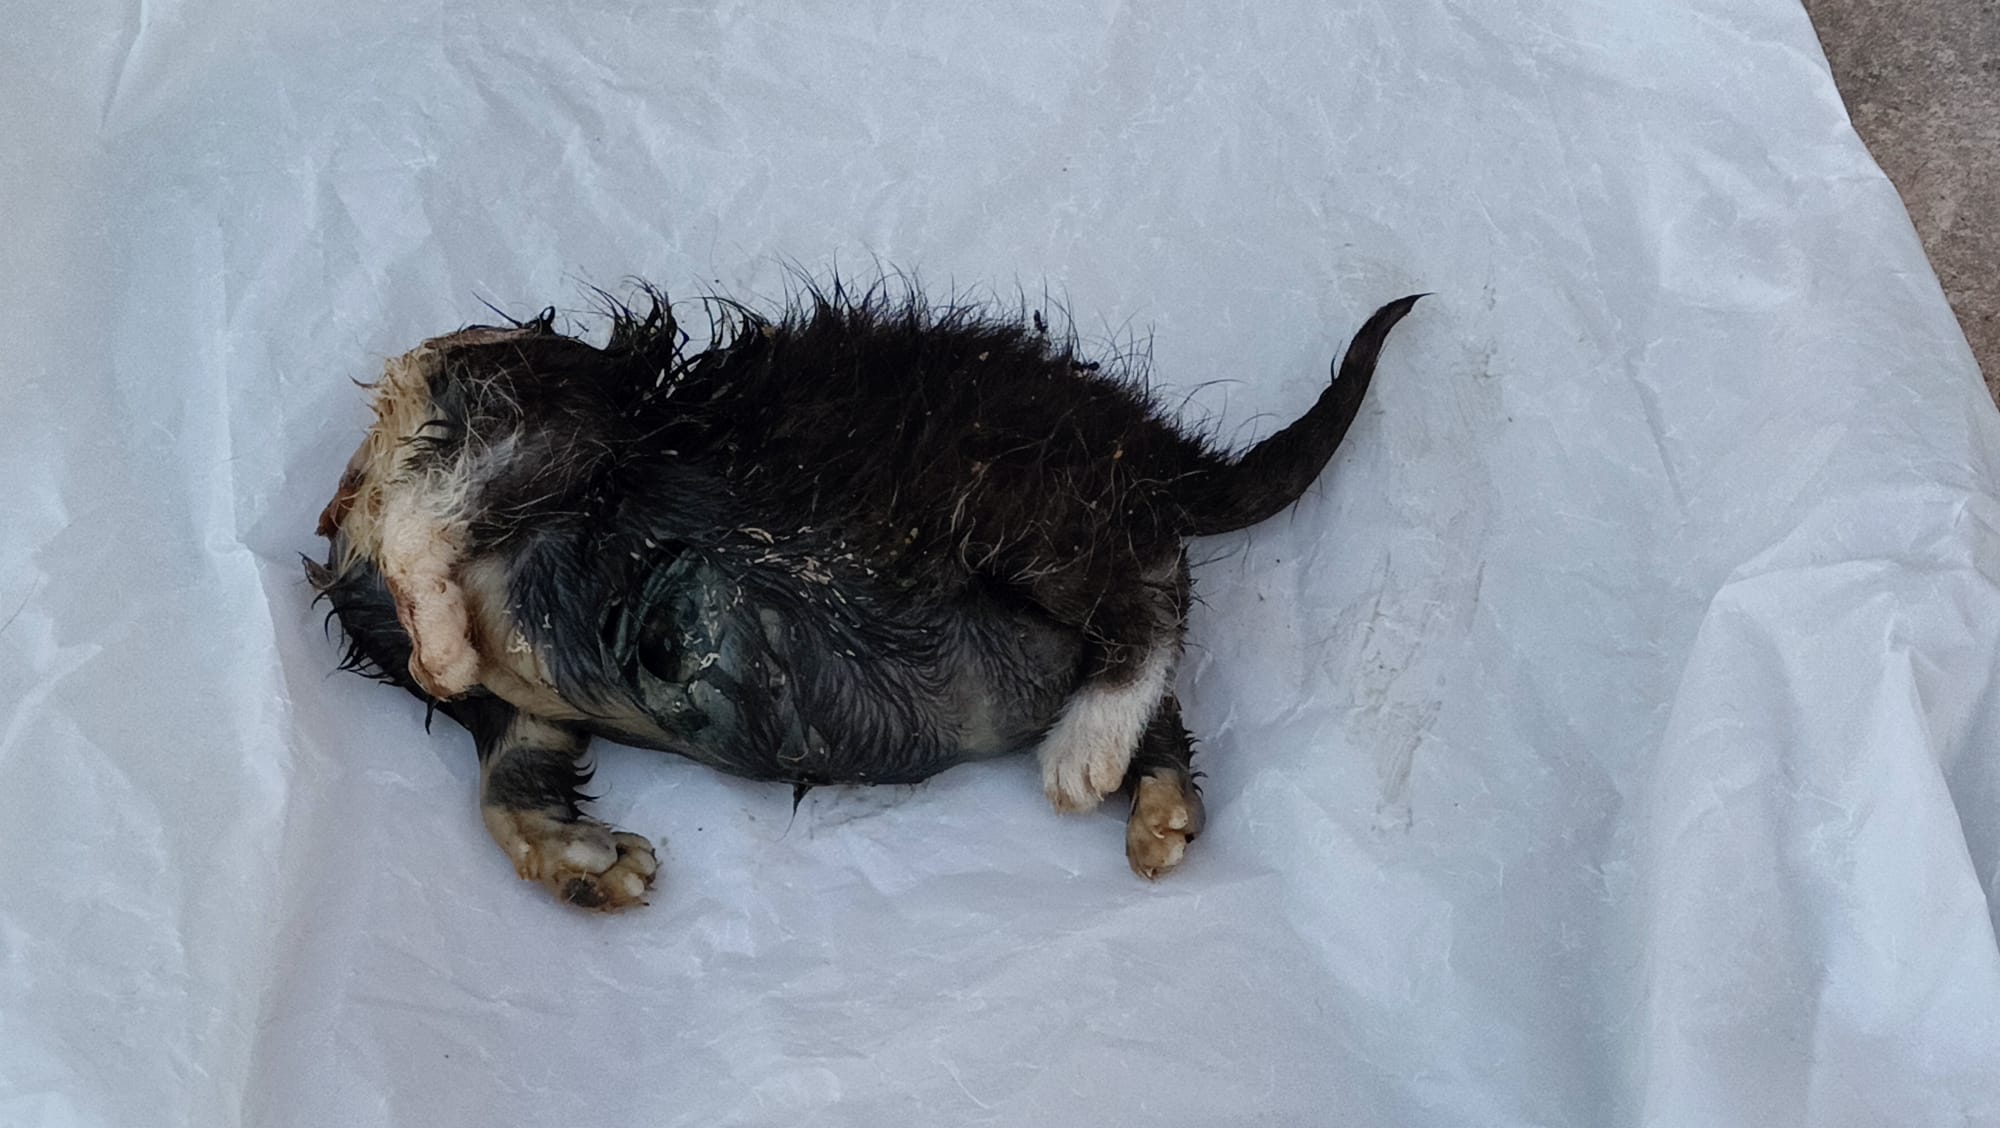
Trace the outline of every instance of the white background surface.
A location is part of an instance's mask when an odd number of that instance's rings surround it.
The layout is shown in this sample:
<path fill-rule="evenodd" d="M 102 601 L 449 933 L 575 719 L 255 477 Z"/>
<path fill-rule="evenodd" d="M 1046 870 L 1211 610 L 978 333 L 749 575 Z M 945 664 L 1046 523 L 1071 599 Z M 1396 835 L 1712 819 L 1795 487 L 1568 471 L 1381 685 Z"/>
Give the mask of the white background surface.
<path fill-rule="evenodd" d="M 1850 1125 L 2000 1123 L 1999 423 L 1895 196 L 1849 128 L 1803 12 L 1782 0 L 1055 4 L 84 3 L 11 7 L 0 43 L 0 421 L 0 1126 L 740 1125 Z M 933 284 L 1057 293 L 1086 329 L 1148 333 L 1159 379 L 1235 440 L 1263 434 L 1308 405 L 1343 338 L 1382 300 L 1436 290 L 1392 339 L 1368 407 L 1320 490 L 1255 533 L 1208 541 L 1182 694 L 1202 743 L 1211 828 L 1173 878 L 1148 887 L 1125 870 L 1120 818 L 1051 815 L 1025 760 L 962 768 L 919 788 L 790 796 L 651 754 L 604 751 L 601 813 L 663 842 L 664 886 L 650 909 L 612 920 L 568 912 L 517 880 L 476 819 L 471 741 L 400 694 L 339 675 L 295 560 L 366 417 L 358 380 L 418 340 L 491 315 L 581 304 L 580 281 L 776 294 L 784 260 L 870 269 L 877 255 Z"/>

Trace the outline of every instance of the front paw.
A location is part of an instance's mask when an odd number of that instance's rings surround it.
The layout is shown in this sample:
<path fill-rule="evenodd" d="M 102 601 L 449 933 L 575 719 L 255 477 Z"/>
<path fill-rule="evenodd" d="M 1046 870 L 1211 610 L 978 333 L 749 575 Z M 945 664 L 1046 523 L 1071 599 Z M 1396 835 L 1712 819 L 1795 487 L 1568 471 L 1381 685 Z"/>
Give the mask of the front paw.
<path fill-rule="evenodd" d="M 490 832 L 512 860 L 520 878 L 538 881 L 567 903 L 601 912 L 616 912 L 642 903 L 659 870 L 654 849 L 645 837 L 620 831 L 590 818 L 538 810 L 514 810 L 489 806 L 483 813 Z"/>

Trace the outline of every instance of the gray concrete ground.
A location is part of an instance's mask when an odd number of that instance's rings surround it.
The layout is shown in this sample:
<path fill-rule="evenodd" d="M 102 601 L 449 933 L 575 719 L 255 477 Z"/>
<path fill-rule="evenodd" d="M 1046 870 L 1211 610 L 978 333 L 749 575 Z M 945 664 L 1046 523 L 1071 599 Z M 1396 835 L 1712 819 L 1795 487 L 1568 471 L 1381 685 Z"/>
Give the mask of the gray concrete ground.
<path fill-rule="evenodd" d="M 2000 0 L 1804 0 L 1859 134 L 1899 190 L 1996 399 L 2000 401 Z"/>

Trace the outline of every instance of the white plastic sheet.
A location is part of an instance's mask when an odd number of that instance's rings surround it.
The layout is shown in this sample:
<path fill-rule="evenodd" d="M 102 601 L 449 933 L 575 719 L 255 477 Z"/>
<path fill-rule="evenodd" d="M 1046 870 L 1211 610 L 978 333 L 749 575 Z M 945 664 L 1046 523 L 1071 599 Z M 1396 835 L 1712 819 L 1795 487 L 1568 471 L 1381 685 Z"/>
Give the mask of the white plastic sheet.
<path fill-rule="evenodd" d="M 13 5 L 0 46 L 4 427 L 0 470 L 0 1125 L 91 1125 L 1851 1125 L 2000 1123 L 2000 680 L 2000 425 L 1898 203 L 1849 128 L 1803 12 L 1784 0 L 1061 4 L 470 2 L 102 4 Z M 477 821 L 470 741 L 399 694 L 340 675 L 295 560 L 366 415 L 355 379 L 421 338 L 506 310 L 582 305 L 581 282 L 776 294 L 785 262 L 871 271 L 879 259 L 949 287 L 1059 295 L 1088 331 L 1143 333 L 1167 390 L 1246 441 L 1304 408 L 1345 335 L 1383 299 L 1436 290 L 1392 340 L 1368 408 L 1321 489 L 1254 533 L 1199 544 L 1201 605 L 1179 684 L 1202 745 L 1211 827 L 1179 874 L 1150 887 L 1126 872 L 1119 818 L 1051 815 L 1024 760 L 965 767 L 922 787 L 791 796 L 656 755 L 604 748 L 601 813 L 663 842 L 664 886 L 648 910 L 608 920 L 564 910 L 514 876 Z"/>

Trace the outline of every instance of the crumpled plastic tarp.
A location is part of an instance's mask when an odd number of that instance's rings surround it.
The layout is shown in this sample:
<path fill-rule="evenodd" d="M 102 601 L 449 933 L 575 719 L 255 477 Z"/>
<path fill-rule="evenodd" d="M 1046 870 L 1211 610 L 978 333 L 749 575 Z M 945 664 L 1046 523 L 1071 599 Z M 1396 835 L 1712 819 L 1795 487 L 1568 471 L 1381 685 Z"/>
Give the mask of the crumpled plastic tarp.
<path fill-rule="evenodd" d="M 1851 130 L 1803 10 L 1786 0 L 1060 4 L 476 2 L 81 3 L 16 9 L 0 42 L 3 441 L 0 455 L 0 1123 L 10 1126 L 739 1125 L 1926 1125 L 2000 1123 L 2000 531 L 2000 423 L 1897 199 Z M 600 813 L 663 844 L 664 882 L 650 907 L 613 919 L 572 912 L 516 878 L 478 821 L 470 740 L 402 694 L 341 674 L 297 562 L 367 415 L 358 380 L 416 341 L 493 314 L 579 309 L 629 276 L 757 301 L 781 296 L 789 267 L 915 270 L 932 292 L 1061 303 L 1093 342 L 1149 351 L 1161 393 L 1228 442 L 1261 436 L 1308 405 L 1345 336 L 1381 301 L 1434 290 L 1391 340 L 1366 411 L 1318 489 L 1252 533 L 1197 542 L 1199 606 L 1180 680 L 1212 821 L 1179 873 L 1150 886 L 1126 870 L 1120 813 L 1056 817 L 1025 758 L 959 768 L 921 787 L 790 794 L 651 753 L 601 746 Z"/>

